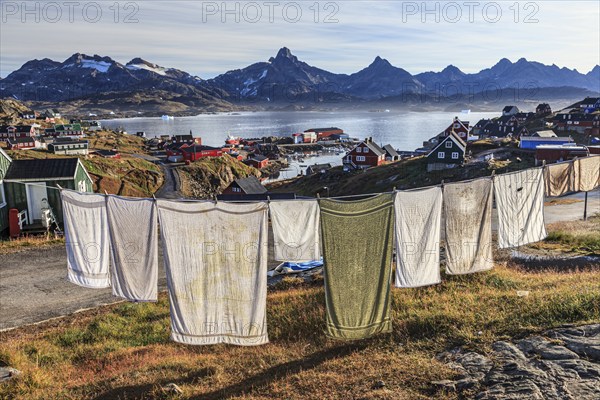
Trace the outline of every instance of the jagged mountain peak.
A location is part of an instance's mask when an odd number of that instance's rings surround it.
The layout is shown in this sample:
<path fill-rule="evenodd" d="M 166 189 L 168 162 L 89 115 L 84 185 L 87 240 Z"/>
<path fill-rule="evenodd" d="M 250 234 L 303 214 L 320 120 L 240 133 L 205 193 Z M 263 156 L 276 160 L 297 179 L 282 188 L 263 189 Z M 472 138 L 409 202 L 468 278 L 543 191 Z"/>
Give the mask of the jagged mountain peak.
<path fill-rule="evenodd" d="M 378 68 L 385 67 L 393 67 L 393 65 L 386 59 L 379 57 L 381 56 L 376 56 L 372 63 L 368 66 L 371 67 L 380 67 Z"/>
<path fill-rule="evenodd" d="M 444 74 L 457 74 L 464 75 L 464 73 L 457 67 L 451 64 L 450 64 L 441 71 Z"/>
<path fill-rule="evenodd" d="M 282 47 L 278 52 L 276 56 L 277 57 L 271 57 L 268 61 L 272 64 L 287 64 L 291 63 L 294 64 L 299 63 L 299 61 L 297 57 L 293 55 L 290 49 L 286 47 Z"/>

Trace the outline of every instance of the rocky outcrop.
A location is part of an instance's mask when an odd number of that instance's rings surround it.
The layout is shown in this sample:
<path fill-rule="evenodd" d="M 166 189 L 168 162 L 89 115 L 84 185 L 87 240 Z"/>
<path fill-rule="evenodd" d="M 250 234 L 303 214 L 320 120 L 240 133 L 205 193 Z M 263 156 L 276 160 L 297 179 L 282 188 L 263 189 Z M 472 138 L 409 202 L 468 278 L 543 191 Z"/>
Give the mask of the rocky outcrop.
<path fill-rule="evenodd" d="M 234 158 L 228 155 L 224 155 L 220 157 L 207 157 L 201 160 L 185 166 L 177 167 L 176 172 L 179 176 L 181 185 L 180 191 L 184 197 L 200 199 L 213 199 L 232 183 L 236 178 L 243 178 L 252 175 L 259 177 L 261 176 L 260 171 L 246 165 Z"/>
<path fill-rule="evenodd" d="M 11 99 L 2 99 L 0 102 L 0 124 L 11 124 L 16 123 L 20 121 L 20 113 L 24 113 L 29 112 L 29 107 L 18 101 Z"/>
<path fill-rule="evenodd" d="M 600 324 L 586 326 L 562 328 L 548 331 L 543 334 L 530 337 L 512 342 L 500 341 L 493 344 L 491 353 L 486 355 L 457 349 L 441 354 L 437 357 L 459 372 L 460 378 L 455 381 L 436 382 L 445 389 L 460 392 L 471 398 L 486 400 L 532 399 L 557 400 L 573 399 L 582 400 L 597 400 L 600 395 Z"/>

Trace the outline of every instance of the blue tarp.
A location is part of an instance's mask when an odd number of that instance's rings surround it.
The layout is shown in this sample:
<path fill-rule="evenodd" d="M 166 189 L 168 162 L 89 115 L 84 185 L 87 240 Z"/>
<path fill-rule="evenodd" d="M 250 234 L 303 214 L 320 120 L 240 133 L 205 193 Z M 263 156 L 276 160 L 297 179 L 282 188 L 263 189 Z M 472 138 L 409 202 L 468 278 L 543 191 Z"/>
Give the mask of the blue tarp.
<path fill-rule="evenodd" d="M 273 276 L 285 274 L 293 274 L 302 272 L 310 270 L 319 267 L 323 267 L 323 259 L 318 260 L 308 262 L 298 263 L 288 262 L 284 262 L 279 265 L 274 269 L 268 272 L 268 276 L 272 277 Z"/>

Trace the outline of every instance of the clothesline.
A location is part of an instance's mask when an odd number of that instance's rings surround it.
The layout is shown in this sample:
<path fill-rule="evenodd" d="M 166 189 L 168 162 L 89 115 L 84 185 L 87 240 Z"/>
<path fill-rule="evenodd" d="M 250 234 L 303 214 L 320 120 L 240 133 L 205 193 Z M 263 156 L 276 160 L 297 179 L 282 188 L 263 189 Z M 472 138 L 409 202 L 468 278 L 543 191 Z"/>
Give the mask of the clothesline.
<path fill-rule="evenodd" d="M 547 164 L 544 162 L 542 166 L 529 168 L 523 170 L 507 172 L 503 174 L 496 174 L 494 169 L 491 175 L 473 178 L 459 181 L 447 182 L 442 181 L 441 183 L 432 185 L 406 189 L 398 190 L 395 189 L 391 191 L 360 194 L 344 195 L 327 197 L 325 198 L 334 200 L 361 197 L 366 197 L 394 193 L 398 191 L 412 191 L 423 190 L 441 186 L 442 187 L 446 184 L 467 183 L 482 179 L 489 178 L 493 179 L 497 176 L 511 174 L 517 172 L 541 168 L 544 170 L 548 169 L 551 165 L 559 165 L 568 163 L 572 163 L 579 158 L 576 158 L 572 160 L 557 162 L 552 164 Z M 205 201 L 209 202 L 242 203 L 252 203 L 271 202 L 268 195 L 266 200 L 224 200 L 194 199 L 183 198 L 175 199 L 168 199 L 173 201 L 188 202 L 200 202 Z M 15 181 L 10 183 L 16 183 L 28 186 L 33 186 L 49 188 L 49 189 L 61 191 L 63 187 L 48 186 L 39 184 Z M 132 197 L 138 199 L 149 199 L 156 200 L 153 194 L 152 198 Z M 290 199 L 276 200 L 279 201 L 286 201 Z M 595 155 L 590 157 L 600 157 Z"/>

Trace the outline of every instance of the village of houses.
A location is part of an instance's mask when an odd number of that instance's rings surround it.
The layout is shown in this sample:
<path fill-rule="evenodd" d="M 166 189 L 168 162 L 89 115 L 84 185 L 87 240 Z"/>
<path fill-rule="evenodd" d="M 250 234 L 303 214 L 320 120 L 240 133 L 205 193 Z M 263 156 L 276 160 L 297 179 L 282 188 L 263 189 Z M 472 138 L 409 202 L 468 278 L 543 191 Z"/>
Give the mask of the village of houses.
<path fill-rule="evenodd" d="M 587 98 L 566 109 L 555 113 L 547 103 L 538 104 L 534 112 L 521 112 L 517 106 L 505 105 L 499 118 L 483 119 L 473 124 L 460 117 L 455 117 L 446 129 L 425 142 L 421 148 L 414 150 L 398 150 L 389 144 L 377 143 L 371 138 L 353 138 L 339 127 L 313 128 L 290 136 L 247 139 L 229 136 L 221 148 L 202 145 L 202 138 L 189 133 L 147 138 L 144 132 L 133 133 L 143 144 L 144 157 L 159 165 L 167 174 L 169 165 L 187 165 L 220 157 L 230 157 L 257 170 L 256 174 L 234 179 L 219 189 L 221 199 L 265 199 L 269 196 L 296 197 L 295 193 L 270 193 L 261 181 L 279 168 L 284 168 L 290 159 L 302 160 L 302 154 L 307 151 L 333 151 L 341 158 L 342 170 L 350 175 L 367 169 L 408 159 L 426 158 L 426 173 L 458 168 L 472 162 L 488 162 L 501 157 L 505 149 L 517 149 L 534 158 L 536 164 L 557 162 L 600 153 L 600 98 Z M 91 147 L 92 138 L 104 130 L 97 120 L 65 119 L 58 110 L 50 109 L 42 112 L 28 111 L 19 113 L 18 123 L 0 125 L 0 235 L 16 237 L 24 233 L 48 232 L 54 229 L 59 232 L 62 216 L 59 192 L 48 188 L 65 188 L 88 192 L 101 190 L 82 161 L 96 158 L 117 160 L 131 156 L 117 146 L 111 149 Z M 335 167 L 329 163 L 307 165 L 305 175 L 326 174 Z M 480 143 L 487 143 L 486 151 L 480 151 Z M 122 132 L 109 132 L 115 135 L 127 135 Z M 35 157 L 29 157 L 27 152 L 35 152 Z"/>

